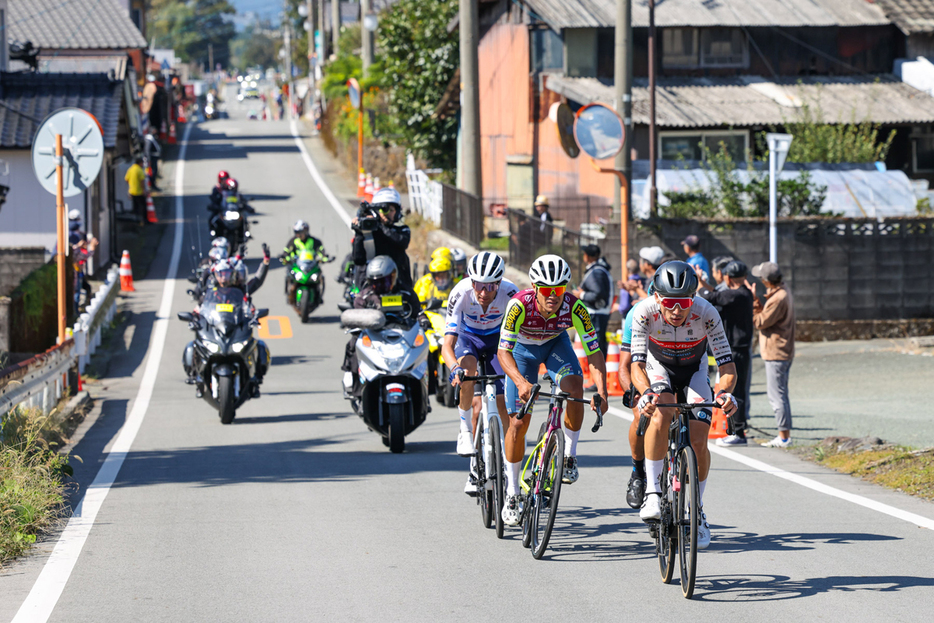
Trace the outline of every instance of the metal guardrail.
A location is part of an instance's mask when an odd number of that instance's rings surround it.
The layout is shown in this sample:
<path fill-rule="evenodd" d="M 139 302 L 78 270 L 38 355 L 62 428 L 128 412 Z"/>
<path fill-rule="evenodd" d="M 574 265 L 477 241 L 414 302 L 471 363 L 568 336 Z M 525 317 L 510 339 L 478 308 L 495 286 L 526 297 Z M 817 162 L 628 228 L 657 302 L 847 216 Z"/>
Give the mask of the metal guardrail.
<path fill-rule="evenodd" d="M 42 409 L 43 413 L 49 413 L 63 396 L 68 386 L 68 372 L 76 366 L 81 373 L 101 341 L 102 328 L 113 319 L 116 311 L 116 299 L 119 292 L 119 276 L 117 268 L 113 268 L 108 272 L 106 282 L 101 286 L 73 327 L 73 337 L 25 361 L 0 371 L 0 418 L 18 406 Z"/>

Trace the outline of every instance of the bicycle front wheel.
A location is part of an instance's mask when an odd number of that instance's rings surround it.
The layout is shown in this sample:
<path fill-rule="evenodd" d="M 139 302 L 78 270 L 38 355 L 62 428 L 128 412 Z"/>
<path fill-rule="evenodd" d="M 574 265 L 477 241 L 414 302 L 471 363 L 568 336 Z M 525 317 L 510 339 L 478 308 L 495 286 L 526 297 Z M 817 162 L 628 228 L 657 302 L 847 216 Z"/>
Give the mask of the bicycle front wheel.
<path fill-rule="evenodd" d="M 689 446 L 681 450 L 678 468 L 678 478 L 680 485 L 680 493 L 677 497 L 674 521 L 677 530 L 682 592 L 685 598 L 691 599 L 695 587 L 696 573 L 698 522 L 700 500 L 696 458 L 693 449 Z"/>
<path fill-rule="evenodd" d="M 556 430 L 548 441 L 544 450 L 542 466 L 535 483 L 536 504 L 533 509 L 531 530 L 532 542 L 532 554 L 535 559 L 541 559 L 547 547 L 553 529 L 559 501 L 564 468 L 564 448 L 565 442 L 564 435 L 560 430 Z"/>
<path fill-rule="evenodd" d="M 480 507 L 482 523 L 486 529 L 492 527 L 493 521 L 493 508 L 492 491 L 487 488 L 487 481 L 489 477 L 489 466 L 485 465 L 487 456 L 485 438 L 486 430 L 484 424 L 483 417 L 479 417 L 477 424 L 477 429 L 475 435 L 475 458 L 478 493 L 478 502 Z"/>
<path fill-rule="evenodd" d="M 671 582 L 673 575 L 675 555 L 675 534 L 671 525 L 672 505 L 669 501 L 669 490 L 671 490 L 669 478 L 669 461 L 666 457 L 663 463 L 663 469 L 660 480 L 662 489 L 660 497 L 661 515 L 657 529 L 656 550 L 659 565 L 659 569 L 663 582 L 667 584 Z M 673 492 L 673 496 L 677 497 L 677 492 Z"/>
<path fill-rule="evenodd" d="M 502 517 L 502 513 L 505 497 L 504 466 L 501 426 L 499 416 L 495 415 L 490 421 L 489 429 L 491 450 L 490 455 L 492 457 L 491 464 L 487 465 L 487 476 L 492 486 L 492 502 L 495 521 L 495 529 L 497 538 L 502 539 L 504 535 L 504 523 Z"/>

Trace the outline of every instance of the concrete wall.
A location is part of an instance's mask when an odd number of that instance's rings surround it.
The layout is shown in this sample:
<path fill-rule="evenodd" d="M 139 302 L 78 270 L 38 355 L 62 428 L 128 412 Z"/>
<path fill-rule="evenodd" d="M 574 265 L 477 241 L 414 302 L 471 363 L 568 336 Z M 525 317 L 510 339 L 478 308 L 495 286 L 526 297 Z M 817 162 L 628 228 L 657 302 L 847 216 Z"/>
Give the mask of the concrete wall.
<path fill-rule="evenodd" d="M 26 276 L 47 262 L 45 247 L 8 247 L 0 249 L 0 297 L 6 297 L 15 289 Z"/>

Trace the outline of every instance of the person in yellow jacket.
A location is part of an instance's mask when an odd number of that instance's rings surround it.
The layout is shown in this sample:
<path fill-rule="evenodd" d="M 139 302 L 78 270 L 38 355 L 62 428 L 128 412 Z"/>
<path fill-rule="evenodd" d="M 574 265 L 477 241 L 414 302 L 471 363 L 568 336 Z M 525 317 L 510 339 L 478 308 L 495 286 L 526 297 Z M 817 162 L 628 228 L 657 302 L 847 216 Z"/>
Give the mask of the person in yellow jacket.
<path fill-rule="evenodd" d="M 428 303 L 433 299 L 447 300 L 454 283 L 453 274 L 453 263 L 449 256 L 440 255 L 430 261 L 428 274 L 421 277 L 415 284 L 413 288 L 423 307 L 427 307 Z"/>

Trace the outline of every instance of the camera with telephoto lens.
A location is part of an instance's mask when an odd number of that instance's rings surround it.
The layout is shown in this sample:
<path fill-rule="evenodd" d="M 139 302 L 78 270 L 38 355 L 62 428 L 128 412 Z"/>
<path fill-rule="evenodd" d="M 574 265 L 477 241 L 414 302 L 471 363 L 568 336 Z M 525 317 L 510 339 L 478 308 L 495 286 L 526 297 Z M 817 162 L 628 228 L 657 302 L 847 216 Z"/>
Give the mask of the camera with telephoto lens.
<path fill-rule="evenodd" d="M 378 230 L 380 220 L 378 214 L 369 203 L 362 201 L 357 213 L 358 223 L 352 228 L 357 231 L 366 232 Z"/>

